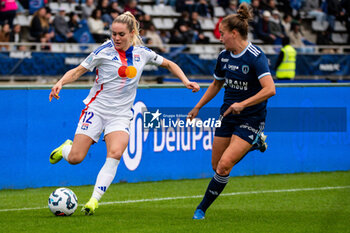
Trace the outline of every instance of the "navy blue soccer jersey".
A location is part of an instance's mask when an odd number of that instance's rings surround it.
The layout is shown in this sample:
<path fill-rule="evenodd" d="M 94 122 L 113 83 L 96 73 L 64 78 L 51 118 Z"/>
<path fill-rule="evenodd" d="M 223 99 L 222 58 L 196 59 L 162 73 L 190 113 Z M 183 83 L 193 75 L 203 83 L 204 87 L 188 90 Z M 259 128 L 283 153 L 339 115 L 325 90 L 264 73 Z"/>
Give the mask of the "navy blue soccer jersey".
<path fill-rule="evenodd" d="M 224 88 L 225 87 L 224 102 L 220 111 L 222 115 L 225 112 L 229 106 L 236 102 L 240 102 L 258 93 L 262 88 L 259 79 L 267 75 L 271 75 L 268 65 L 268 61 L 265 55 L 259 47 L 253 45 L 249 42 L 248 46 L 239 54 L 235 56 L 231 51 L 224 50 L 219 54 L 214 74 L 215 79 L 220 80 L 225 80 Z M 267 100 L 256 105 L 245 108 L 239 116 L 266 114 L 266 108 Z"/>

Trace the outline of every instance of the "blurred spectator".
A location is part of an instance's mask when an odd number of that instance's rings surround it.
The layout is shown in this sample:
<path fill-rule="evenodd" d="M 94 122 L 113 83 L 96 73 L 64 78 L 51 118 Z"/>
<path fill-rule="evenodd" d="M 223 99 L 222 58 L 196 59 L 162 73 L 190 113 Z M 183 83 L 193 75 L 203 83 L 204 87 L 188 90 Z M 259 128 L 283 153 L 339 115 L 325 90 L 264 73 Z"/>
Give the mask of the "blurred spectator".
<path fill-rule="evenodd" d="M 178 30 L 180 30 L 180 27 L 183 25 L 185 25 L 189 27 L 191 23 L 190 21 L 190 17 L 189 12 L 185 11 L 184 10 L 181 14 L 181 17 L 179 18 L 178 19 L 174 25 L 174 28 Z"/>
<path fill-rule="evenodd" d="M 110 2 L 109 13 L 113 12 L 111 11 L 114 10 L 118 12 L 118 14 L 122 14 L 124 11 L 124 9 L 120 7 L 118 2 L 116 0 L 112 0 L 111 4 Z"/>
<path fill-rule="evenodd" d="M 325 12 L 321 9 L 320 3 L 321 1 L 310 0 L 306 0 L 306 1 L 302 9 L 301 10 L 305 12 L 307 12 L 308 17 L 314 17 L 320 24 L 324 24 L 325 21 L 326 23 L 327 17 L 327 16 Z"/>
<path fill-rule="evenodd" d="M 69 20 L 68 24 L 70 31 L 74 33 L 78 28 L 79 30 L 80 24 L 80 20 L 78 14 L 74 12 L 71 12 L 69 15 Z"/>
<path fill-rule="evenodd" d="M 340 19 L 345 22 L 348 34 L 350 33 L 350 1 L 348 0 L 342 0 L 340 4 L 341 9 L 341 17 Z M 350 45 L 350 35 L 348 35 L 348 39 L 347 44 Z"/>
<path fill-rule="evenodd" d="M 289 34 L 290 40 L 290 44 L 294 47 L 304 47 L 303 38 L 303 36 L 300 29 L 300 25 L 299 22 L 292 22 L 291 28 L 291 32 Z"/>
<path fill-rule="evenodd" d="M 73 38 L 73 34 L 69 27 L 68 23 L 65 19 L 65 17 L 66 13 L 64 8 L 60 8 L 59 12 L 55 17 L 53 23 L 55 30 L 56 34 L 55 36 L 55 40 L 58 42 L 75 42 L 75 40 Z"/>
<path fill-rule="evenodd" d="M 276 37 L 275 42 L 275 44 L 280 44 L 282 43 L 282 39 L 284 36 L 284 32 L 282 24 L 281 25 L 280 15 L 278 11 L 279 10 L 273 10 L 272 16 L 269 21 L 269 26 L 271 34 L 275 36 Z"/>
<path fill-rule="evenodd" d="M 152 46 L 155 46 L 155 52 L 158 53 L 160 52 L 163 53 L 166 51 L 163 43 L 159 35 L 156 30 L 155 26 L 152 23 L 146 32 L 145 35 L 145 37 L 151 39 L 152 43 Z"/>
<path fill-rule="evenodd" d="M 7 23 L 8 23 L 10 27 L 11 29 L 13 25 L 13 21 L 16 15 L 16 12 L 18 8 L 17 4 L 15 0 L 0 0 L 0 25 L 3 25 Z"/>
<path fill-rule="evenodd" d="M 190 15 L 195 9 L 195 2 L 191 0 L 177 0 L 176 3 L 176 11 L 178 12 L 182 12 L 187 11 Z"/>
<path fill-rule="evenodd" d="M 97 8 L 93 11 L 91 16 L 88 19 L 88 25 L 90 32 L 97 43 L 103 43 L 108 36 L 105 32 L 104 28 L 105 26 L 101 18 L 101 10 Z"/>
<path fill-rule="evenodd" d="M 10 42 L 18 43 L 22 42 L 21 27 L 21 25 L 17 24 L 15 25 L 14 25 L 13 29 L 10 33 Z M 25 51 L 26 49 L 26 47 L 24 46 L 16 46 L 15 49 L 21 51 Z"/>
<path fill-rule="evenodd" d="M 237 0 L 231 0 L 228 8 L 225 9 L 225 11 L 226 15 L 235 14 L 237 13 Z"/>
<path fill-rule="evenodd" d="M 222 7 L 224 9 L 228 8 L 229 6 L 230 0 L 217 0 L 218 5 Z"/>
<path fill-rule="evenodd" d="M 45 17 L 47 22 L 48 22 L 48 29 L 47 31 L 50 37 L 50 41 L 53 41 L 55 36 L 55 31 L 53 23 L 53 19 L 52 15 L 51 10 L 50 8 L 46 7 L 46 13 Z"/>
<path fill-rule="evenodd" d="M 144 11 L 141 10 L 137 5 L 137 1 L 135 0 L 129 0 L 127 4 L 126 4 L 124 8 L 124 12 L 128 11 L 133 14 L 136 18 L 137 19 L 139 20 L 141 16 L 145 15 Z"/>
<path fill-rule="evenodd" d="M 49 30 L 49 23 L 46 17 L 47 11 L 45 7 L 42 7 L 34 13 L 33 17 L 30 24 L 30 30 L 29 28 L 31 38 L 29 39 L 37 42 L 41 41 L 40 40 L 41 35 Z"/>
<path fill-rule="evenodd" d="M 292 15 L 293 11 L 291 7 L 291 1 L 293 0 L 278 0 L 278 5 L 277 7 L 280 13 L 282 13 L 283 17 L 285 15 Z M 311 0 L 314 1 L 319 1 L 317 0 Z M 306 0 L 302 0 L 304 1 Z"/>
<path fill-rule="evenodd" d="M 179 30 L 175 29 L 174 28 L 171 32 L 171 35 L 169 43 L 172 44 L 191 44 L 193 43 L 194 33 L 193 31 L 188 25 L 184 24 L 179 27 Z"/>
<path fill-rule="evenodd" d="M 119 16 L 119 12 L 117 10 L 113 9 L 111 9 L 109 14 L 104 14 L 101 19 L 105 23 L 105 27 L 107 26 L 109 28 L 113 22 L 114 19 Z"/>
<path fill-rule="evenodd" d="M 214 9 L 210 2 L 207 0 L 199 0 L 195 7 L 195 11 L 202 17 L 214 17 Z"/>
<path fill-rule="evenodd" d="M 252 0 L 251 6 L 252 8 L 252 16 L 253 18 L 250 24 L 254 30 L 253 29 L 254 38 L 255 38 L 259 37 L 257 35 L 256 29 L 259 23 L 260 19 L 261 17 L 262 19 L 262 10 L 260 8 L 260 1 L 258 0 Z"/>
<path fill-rule="evenodd" d="M 264 43 L 269 44 L 274 44 L 276 37 L 272 34 L 270 30 L 269 23 L 271 17 L 271 13 L 269 11 L 265 10 L 263 13 L 263 18 L 260 19 L 258 24 L 257 27 L 258 28 L 255 28 L 258 38 L 264 41 Z"/>
<path fill-rule="evenodd" d="M 276 78 L 279 79 L 294 79 L 295 77 L 296 61 L 297 53 L 295 49 L 290 45 L 290 41 L 288 37 L 284 37 L 282 41 L 282 46 L 283 46 L 278 57 L 275 68 L 276 72 Z"/>
<path fill-rule="evenodd" d="M 209 43 L 209 38 L 205 37 L 203 34 L 202 28 L 200 23 L 199 20 L 199 15 L 196 11 L 192 12 L 191 17 L 190 26 L 194 33 L 194 42 L 196 43 L 205 44 Z"/>
<path fill-rule="evenodd" d="M 285 34 L 288 35 L 290 33 L 292 18 L 292 16 L 288 14 L 285 14 L 283 17 L 283 18 L 282 22 L 281 22 L 284 29 Z"/>
<path fill-rule="evenodd" d="M 6 24 L 2 25 L 0 32 L 0 42 L 8 42 L 6 43 L 10 42 L 10 25 L 8 23 L 4 23 Z M 0 47 L 0 51 L 5 51 L 9 50 L 9 46 L 7 45 L 3 45 L 1 46 Z"/>
<path fill-rule="evenodd" d="M 272 11 L 274 10 L 277 10 L 276 5 L 276 1 L 274 0 L 267 0 L 267 4 L 263 6 L 264 11 L 269 11 L 272 15 Z"/>
<path fill-rule="evenodd" d="M 10 34 L 10 42 L 13 42 L 18 43 L 22 42 L 21 29 L 21 25 L 17 24 L 15 25 L 14 25 L 13 29 Z"/>
<path fill-rule="evenodd" d="M 101 10 L 101 16 L 105 14 L 108 14 L 109 12 L 109 0 L 98 0 L 98 2 L 97 9 Z"/>
<path fill-rule="evenodd" d="M 49 33 L 43 33 L 40 38 L 41 46 L 40 45 L 41 51 L 51 51 L 51 35 L 50 37 Z"/>
<path fill-rule="evenodd" d="M 86 0 L 84 5 L 83 3 L 82 6 L 82 18 L 85 19 L 86 19 L 91 16 L 93 10 L 95 9 L 94 0 Z"/>
<path fill-rule="evenodd" d="M 152 21 L 151 16 L 146 14 L 147 15 L 145 15 L 141 18 L 139 22 L 140 22 L 140 28 L 142 28 L 147 29 L 151 27 L 149 26 L 153 24 Z"/>
<path fill-rule="evenodd" d="M 330 38 L 331 34 L 330 28 L 327 29 L 327 30 L 319 32 L 317 32 L 316 43 L 318 45 L 331 45 L 333 44 Z M 327 54 L 334 54 L 335 52 L 335 50 L 331 48 L 328 48 L 324 49 L 320 49 L 320 52 Z"/>
<path fill-rule="evenodd" d="M 159 34 L 161 39 L 163 43 L 164 44 L 168 44 L 170 40 L 170 32 L 168 31 L 163 31 L 165 30 L 159 32 L 161 33 Z"/>
<path fill-rule="evenodd" d="M 332 32 L 333 32 L 335 27 L 335 23 L 336 17 L 340 15 L 340 4 L 339 0 L 326 0 L 327 6 L 327 20 L 329 24 L 331 31 Z"/>

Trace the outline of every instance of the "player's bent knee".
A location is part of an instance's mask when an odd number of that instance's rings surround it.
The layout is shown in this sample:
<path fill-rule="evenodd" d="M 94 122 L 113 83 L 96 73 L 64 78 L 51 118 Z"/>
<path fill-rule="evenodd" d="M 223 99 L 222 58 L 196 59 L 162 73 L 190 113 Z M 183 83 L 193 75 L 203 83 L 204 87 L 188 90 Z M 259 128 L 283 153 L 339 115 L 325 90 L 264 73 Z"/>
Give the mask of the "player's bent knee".
<path fill-rule="evenodd" d="M 221 176 L 228 176 L 230 172 L 231 169 L 223 168 L 218 167 L 216 170 L 216 173 Z"/>
<path fill-rule="evenodd" d="M 107 153 L 107 157 L 113 158 L 119 160 L 120 160 L 122 156 L 122 152 L 117 150 L 115 151 L 111 151 Z"/>
<path fill-rule="evenodd" d="M 85 156 L 78 153 L 70 153 L 68 157 L 68 161 L 70 164 L 75 165 L 80 163 L 84 160 L 83 159 Z"/>

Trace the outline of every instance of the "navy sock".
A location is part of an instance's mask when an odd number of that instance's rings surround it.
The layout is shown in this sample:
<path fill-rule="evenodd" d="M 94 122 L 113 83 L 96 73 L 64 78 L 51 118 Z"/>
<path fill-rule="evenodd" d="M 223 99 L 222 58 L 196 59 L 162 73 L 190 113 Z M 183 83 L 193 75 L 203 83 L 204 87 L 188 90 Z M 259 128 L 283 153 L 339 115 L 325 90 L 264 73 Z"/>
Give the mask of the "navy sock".
<path fill-rule="evenodd" d="M 221 176 L 216 173 L 210 182 L 207 189 L 203 199 L 202 201 L 197 208 L 197 209 L 201 209 L 203 212 L 207 212 L 206 211 L 209 207 L 220 194 L 221 193 L 228 182 L 229 178 L 229 176 Z"/>

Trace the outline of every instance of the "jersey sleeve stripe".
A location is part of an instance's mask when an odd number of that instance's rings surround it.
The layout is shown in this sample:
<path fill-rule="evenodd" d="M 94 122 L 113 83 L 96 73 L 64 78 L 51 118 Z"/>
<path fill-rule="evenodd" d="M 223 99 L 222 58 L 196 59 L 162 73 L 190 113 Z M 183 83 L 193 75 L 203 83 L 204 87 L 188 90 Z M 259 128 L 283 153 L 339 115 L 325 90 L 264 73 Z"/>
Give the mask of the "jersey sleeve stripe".
<path fill-rule="evenodd" d="M 257 48 L 252 45 L 249 47 L 253 50 L 251 51 L 254 51 L 259 54 L 261 53 Z"/>
<path fill-rule="evenodd" d="M 251 49 L 249 46 L 248 51 L 249 51 L 255 56 L 257 57 L 258 55 L 259 54 L 252 50 Z"/>
<path fill-rule="evenodd" d="M 213 75 L 216 80 L 224 80 L 226 78 L 222 77 L 219 77 L 214 74 Z"/>
<path fill-rule="evenodd" d="M 94 52 L 95 56 L 96 55 L 101 51 L 106 48 L 111 47 L 112 47 L 112 43 L 110 42 L 97 48 Z"/>
<path fill-rule="evenodd" d="M 264 73 L 259 76 L 258 75 L 258 79 L 262 79 L 260 78 L 264 77 L 268 75 L 271 75 L 271 73 L 269 72 L 265 72 L 267 73 Z"/>

